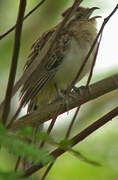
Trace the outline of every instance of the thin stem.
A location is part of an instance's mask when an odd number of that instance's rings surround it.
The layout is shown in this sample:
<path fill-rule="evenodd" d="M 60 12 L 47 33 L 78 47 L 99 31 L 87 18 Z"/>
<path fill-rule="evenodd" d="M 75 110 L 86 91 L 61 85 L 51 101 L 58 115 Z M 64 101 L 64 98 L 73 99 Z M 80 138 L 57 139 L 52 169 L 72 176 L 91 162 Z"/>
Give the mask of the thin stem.
<path fill-rule="evenodd" d="M 15 120 L 18 116 L 21 110 L 22 105 L 20 105 L 17 110 L 16 112 L 10 120 L 7 125 L 7 129 L 9 129 L 12 125 Z"/>
<path fill-rule="evenodd" d="M 74 123 L 79 112 L 80 108 L 80 106 L 79 106 L 76 111 L 72 119 L 66 134 L 66 138 L 68 138 L 69 137 Z"/>
<path fill-rule="evenodd" d="M 97 47 L 93 61 L 90 73 L 86 84 L 86 87 L 88 87 L 90 83 L 92 77 L 93 71 L 95 65 L 98 52 L 101 41 L 102 37 L 102 33 L 101 33 L 99 41 Z"/>
<path fill-rule="evenodd" d="M 44 0 L 43 0 L 35 6 L 25 17 L 24 15 L 23 21 L 27 18 L 36 10 L 46 1 Z M 1 35 L 0 36 L 0 41 L 2 39 L 15 29 L 17 24 L 14 25 L 7 31 Z"/>
<path fill-rule="evenodd" d="M 20 156 L 19 156 L 16 162 L 15 168 L 14 171 L 16 172 L 17 171 L 20 164 L 21 158 Z"/>
<path fill-rule="evenodd" d="M 44 174 L 41 179 L 42 180 L 44 180 L 52 167 L 54 163 L 51 163 L 46 170 Z"/>
<path fill-rule="evenodd" d="M 7 124 L 6 123 L 10 109 L 10 103 L 12 95 L 12 92 L 14 84 L 16 72 L 17 68 L 18 58 L 20 46 L 21 34 L 22 30 L 23 20 L 24 15 L 26 6 L 26 0 L 20 0 L 19 11 L 17 19 L 15 35 L 14 45 L 14 49 L 13 51 L 11 67 L 9 77 L 6 93 L 5 98 L 5 102 L 3 110 L 2 119 L 3 124 Z"/>
<path fill-rule="evenodd" d="M 59 113 L 60 109 L 62 106 L 59 106 L 58 110 L 54 113 L 53 117 L 50 124 L 49 125 L 47 132 L 48 136 L 50 134 L 55 124 L 57 117 Z M 40 149 L 41 148 L 44 146 L 45 142 L 43 140 L 40 145 Z"/>

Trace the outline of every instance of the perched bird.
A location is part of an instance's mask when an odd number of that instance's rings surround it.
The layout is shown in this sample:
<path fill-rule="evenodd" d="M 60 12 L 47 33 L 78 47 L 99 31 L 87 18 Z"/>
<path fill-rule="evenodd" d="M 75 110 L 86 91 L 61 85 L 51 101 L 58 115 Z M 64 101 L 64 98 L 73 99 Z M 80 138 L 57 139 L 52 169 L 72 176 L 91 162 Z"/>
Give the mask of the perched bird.
<path fill-rule="evenodd" d="M 65 25 L 59 33 L 58 37 L 52 49 L 48 54 L 47 59 L 45 59 L 45 66 L 40 67 L 40 71 L 34 71 L 24 84 L 21 91 L 21 99 L 22 97 L 21 103 L 25 105 L 29 102 L 29 112 L 33 111 L 37 109 L 40 111 L 45 105 L 49 104 L 55 100 L 58 95 L 58 92 L 65 91 L 73 81 L 91 47 L 92 44 L 97 34 L 96 25 L 96 18 L 99 16 L 90 17 L 93 11 L 100 8 L 95 7 L 91 8 L 78 7 L 76 10 L 68 20 Z M 39 55 L 45 44 L 51 37 L 59 25 L 58 23 L 57 25 L 47 32 L 46 32 L 33 44 L 32 49 L 25 66 L 24 70 L 27 70 Z M 90 56 L 90 57 L 78 79 L 77 82 L 81 80 L 90 70 L 95 52 L 95 49 Z M 69 9 L 68 9 L 62 14 L 62 18 L 64 18 Z"/>

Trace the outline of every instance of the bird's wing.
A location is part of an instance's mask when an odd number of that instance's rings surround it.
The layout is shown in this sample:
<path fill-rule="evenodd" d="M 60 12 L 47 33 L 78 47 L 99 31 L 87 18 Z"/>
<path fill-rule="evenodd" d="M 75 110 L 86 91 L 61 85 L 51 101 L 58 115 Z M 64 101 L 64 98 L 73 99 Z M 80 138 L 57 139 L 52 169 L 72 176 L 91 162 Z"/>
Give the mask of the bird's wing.
<path fill-rule="evenodd" d="M 25 105 L 31 100 L 33 100 L 42 88 L 43 87 L 55 76 L 56 72 L 58 69 L 58 67 L 61 63 L 64 57 L 69 49 L 71 36 L 67 33 L 64 31 L 62 31 L 57 39 L 57 41 L 54 45 L 52 49 L 48 54 L 45 65 L 40 68 L 40 73 L 38 69 L 38 68 L 34 71 L 26 81 L 23 86 L 21 92 L 21 102 L 24 106 Z M 33 44 L 31 53 L 30 54 L 26 63 L 24 70 L 25 71 L 30 67 L 33 61 L 35 61 L 35 60 L 44 46 L 45 44 L 51 36 L 52 34 L 55 30 L 52 30 L 45 33 Z M 39 60 L 40 62 L 40 59 Z"/>

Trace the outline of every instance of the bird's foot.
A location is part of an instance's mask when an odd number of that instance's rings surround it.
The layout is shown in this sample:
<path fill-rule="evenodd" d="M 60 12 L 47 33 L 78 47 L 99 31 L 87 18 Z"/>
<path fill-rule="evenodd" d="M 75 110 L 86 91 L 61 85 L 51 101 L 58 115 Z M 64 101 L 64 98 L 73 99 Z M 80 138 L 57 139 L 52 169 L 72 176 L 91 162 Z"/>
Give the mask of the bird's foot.
<path fill-rule="evenodd" d="M 89 86 L 88 87 L 84 86 L 76 87 L 75 85 L 73 88 L 73 91 L 79 94 L 80 96 L 84 96 L 85 92 L 85 90 L 88 90 L 89 94 L 91 94 L 91 90 Z"/>

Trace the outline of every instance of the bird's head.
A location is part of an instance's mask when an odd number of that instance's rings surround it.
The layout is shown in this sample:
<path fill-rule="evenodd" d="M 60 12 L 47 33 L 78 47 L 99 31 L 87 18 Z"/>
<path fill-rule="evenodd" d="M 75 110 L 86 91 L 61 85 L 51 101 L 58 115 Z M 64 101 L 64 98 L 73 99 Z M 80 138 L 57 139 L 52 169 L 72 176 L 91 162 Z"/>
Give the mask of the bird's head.
<path fill-rule="evenodd" d="M 100 8 L 97 7 L 87 8 L 82 7 L 78 7 L 72 14 L 71 18 L 69 19 L 74 20 L 75 19 L 76 20 L 80 20 L 78 21 L 85 20 L 89 20 L 94 18 L 95 19 L 100 17 L 102 16 L 97 16 L 91 17 L 92 13 L 96 10 Z M 64 17 L 68 14 L 66 13 L 69 13 L 71 7 L 69 8 L 63 12 L 62 16 Z"/>

